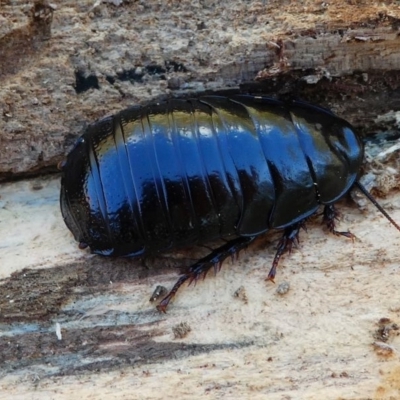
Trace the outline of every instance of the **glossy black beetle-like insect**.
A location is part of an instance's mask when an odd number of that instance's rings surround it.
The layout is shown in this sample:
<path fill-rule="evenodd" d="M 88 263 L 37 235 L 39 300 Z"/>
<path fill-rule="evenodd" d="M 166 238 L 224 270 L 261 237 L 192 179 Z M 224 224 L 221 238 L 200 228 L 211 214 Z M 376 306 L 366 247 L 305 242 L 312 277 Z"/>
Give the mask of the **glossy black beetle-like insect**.
<path fill-rule="evenodd" d="M 209 96 L 186 100 L 174 99 L 141 107 L 133 107 L 99 121 L 89 127 L 62 164 L 61 209 L 66 224 L 82 248 L 89 246 L 93 253 L 109 256 L 143 257 L 179 247 L 224 238 L 229 241 L 189 268 L 158 306 L 159 311 L 165 311 L 169 302 L 183 282 L 195 280 L 213 267 L 218 267 L 226 257 L 233 256 L 261 234 L 272 229 L 284 229 L 268 279 L 274 279 L 278 262 L 285 250 L 291 247 L 306 219 L 318 209 L 319 205 L 324 205 L 324 220 L 333 234 L 352 237 L 352 233 L 336 231 L 334 222 L 337 214 L 333 204 L 347 193 L 355 183 L 363 190 L 356 180 L 363 158 L 363 145 L 349 124 L 326 109 L 296 101 L 287 103 L 260 96 L 236 95 L 232 96 Z M 399 230 L 394 221 L 381 210 Z"/>

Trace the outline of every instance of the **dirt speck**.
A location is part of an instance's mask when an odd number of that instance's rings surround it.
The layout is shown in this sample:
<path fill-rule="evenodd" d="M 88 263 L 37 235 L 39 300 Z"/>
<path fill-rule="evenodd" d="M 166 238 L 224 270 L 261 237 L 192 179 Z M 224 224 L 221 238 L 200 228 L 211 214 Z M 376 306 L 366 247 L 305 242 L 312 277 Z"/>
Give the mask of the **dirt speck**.
<path fill-rule="evenodd" d="M 172 329 L 174 336 L 175 339 L 182 339 L 186 337 L 191 331 L 191 328 L 189 324 L 185 322 L 182 322 L 172 327 Z"/>
<path fill-rule="evenodd" d="M 242 301 L 243 303 L 247 304 L 248 302 L 248 298 L 246 292 L 246 290 L 244 286 L 240 286 L 234 293 L 234 297 L 235 297 Z"/>

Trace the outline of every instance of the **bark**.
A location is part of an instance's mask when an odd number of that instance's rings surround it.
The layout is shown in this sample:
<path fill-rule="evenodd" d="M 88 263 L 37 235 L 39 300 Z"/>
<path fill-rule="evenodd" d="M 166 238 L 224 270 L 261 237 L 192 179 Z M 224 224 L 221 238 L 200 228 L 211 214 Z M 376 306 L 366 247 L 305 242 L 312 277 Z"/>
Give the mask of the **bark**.
<path fill-rule="evenodd" d="M 54 169 L 87 123 L 128 106 L 172 96 L 190 95 L 206 90 L 218 90 L 241 85 L 245 91 L 261 90 L 267 94 L 296 96 L 329 107 L 367 133 L 377 130 L 375 118 L 397 107 L 400 100 L 398 91 L 400 56 L 398 31 L 400 11 L 396 1 L 372 5 L 368 2 L 318 1 L 286 2 L 279 1 L 259 2 L 231 1 L 229 9 L 222 3 L 210 1 L 159 2 L 155 1 L 113 2 L 66 1 L 51 7 L 42 0 L 32 10 L 22 1 L 4 2 L 0 14 L 2 29 L 0 33 L 0 104 L 0 177 L 4 179 Z M 263 83 L 260 88 L 253 85 L 256 78 Z"/>

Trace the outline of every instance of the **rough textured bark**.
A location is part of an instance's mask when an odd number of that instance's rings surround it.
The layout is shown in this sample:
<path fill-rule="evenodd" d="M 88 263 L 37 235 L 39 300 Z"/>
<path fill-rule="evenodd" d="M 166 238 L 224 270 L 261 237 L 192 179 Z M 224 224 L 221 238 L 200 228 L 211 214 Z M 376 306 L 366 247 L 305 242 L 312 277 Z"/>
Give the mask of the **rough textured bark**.
<path fill-rule="evenodd" d="M 275 284 L 264 282 L 272 261 L 278 233 L 263 236 L 232 264 L 225 262 L 220 273 L 181 291 L 165 315 L 159 314 L 148 300 L 158 283 L 170 288 L 177 277 L 177 267 L 204 254 L 205 249 L 195 248 L 172 253 L 169 258 L 146 261 L 103 259 L 78 250 L 60 215 L 58 201 L 59 177 L 44 176 L 0 185 L 0 398 L 182 398 L 209 396 L 216 398 L 321 399 L 396 399 L 400 397 L 399 274 L 398 233 L 370 205 L 363 214 L 354 204 L 341 203 L 341 228 L 350 230 L 358 239 L 354 242 L 326 235 L 317 218 L 309 223 L 307 233 L 302 233 L 300 248 L 283 258 Z M 194 92 L 234 87 L 257 78 L 259 86 L 244 84 L 241 89 L 300 97 L 329 107 L 367 133 L 386 131 L 396 136 L 398 125 L 400 45 L 398 33 L 400 8 L 397 2 L 305 1 L 230 2 L 202 1 L 160 2 L 152 1 L 57 2 L 51 7 L 40 0 L 33 9 L 23 1 L 2 1 L 0 7 L 0 174 L 2 179 L 20 177 L 54 168 L 86 123 L 132 104 L 142 103 L 172 95 L 190 95 Z M 387 196 L 381 201 L 396 221 L 400 221 L 399 172 L 399 145 L 389 141 L 384 148 L 368 145 L 366 161 L 377 194 Z"/>
<path fill-rule="evenodd" d="M 231 1 L 229 8 L 221 2 L 188 0 L 179 2 L 138 1 L 128 2 L 77 2 L 70 0 L 51 7 L 38 0 L 34 11 L 23 1 L 2 1 L 0 43 L 0 112 L 0 176 L 4 178 L 55 166 L 86 124 L 100 117 L 130 105 L 172 95 L 189 95 L 195 92 L 233 87 L 257 77 L 264 82 L 262 91 L 276 95 L 289 94 L 328 106 L 345 118 L 369 132 L 376 128 L 374 121 L 377 116 L 397 107 L 399 100 L 398 90 L 400 57 L 398 30 L 400 11 L 396 1 L 374 5 L 364 2 L 333 1 L 326 3 L 317 1 L 287 2 L 278 1 L 256 2 Z"/>

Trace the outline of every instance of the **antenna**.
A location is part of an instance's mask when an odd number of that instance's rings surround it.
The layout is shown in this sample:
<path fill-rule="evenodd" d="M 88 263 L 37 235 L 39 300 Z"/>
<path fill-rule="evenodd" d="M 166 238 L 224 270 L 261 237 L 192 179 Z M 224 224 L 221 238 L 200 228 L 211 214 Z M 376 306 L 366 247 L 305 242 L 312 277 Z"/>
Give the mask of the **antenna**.
<path fill-rule="evenodd" d="M 390 216 L 383 208 L 374 198 L 367 190 L 359 181 L 355 181 L 355 185 L 371 202 L 389 221 L 396 229 L 400 231 L 400 227 Z"/>

